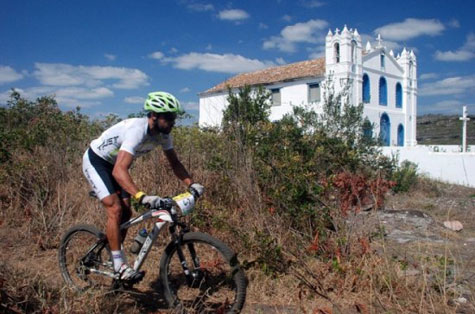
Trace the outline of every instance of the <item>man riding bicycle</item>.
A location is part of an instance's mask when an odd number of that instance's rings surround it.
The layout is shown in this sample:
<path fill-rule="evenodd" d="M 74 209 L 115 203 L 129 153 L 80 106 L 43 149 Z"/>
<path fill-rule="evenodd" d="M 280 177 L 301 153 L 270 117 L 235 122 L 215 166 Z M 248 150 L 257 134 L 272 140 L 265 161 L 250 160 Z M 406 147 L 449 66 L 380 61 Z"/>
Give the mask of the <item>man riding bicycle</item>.
<path fill-rule="evenodd" d="M 83 157 L 83 172 L 91 186 L 105 208 L 107 216 L 106 233 L 113 259 L 114 270 L 121 280 L 138 280 L 144 275 L 137 272 L 127 264 L 121 244 L 126 236 L 126 232 L 120 232 L 120 224 L 130 219 L 131 215 L 130 200 L 131 195 L 141 204 L 155 208 L 160 206 L 161 197 L 147 195 L 136 186 L 129 173 L 129 169 L 135 158 L 148 152 L 160 145 L 174 173 L 189 189 L 193 189 L 199 196 L 204 192 L 204 186 L 194 182 L 188 172 L 180 161 L 173 147 L 171 132 L 177 115 L 182 112 L 182 108 L 178 100 L 171 94 L 164 92 L 151 92 L 145 102 L 144 107 L 147 112 L 147 117 L 126 119 L 104 131 L 99 138 L 93 140 Z"/>

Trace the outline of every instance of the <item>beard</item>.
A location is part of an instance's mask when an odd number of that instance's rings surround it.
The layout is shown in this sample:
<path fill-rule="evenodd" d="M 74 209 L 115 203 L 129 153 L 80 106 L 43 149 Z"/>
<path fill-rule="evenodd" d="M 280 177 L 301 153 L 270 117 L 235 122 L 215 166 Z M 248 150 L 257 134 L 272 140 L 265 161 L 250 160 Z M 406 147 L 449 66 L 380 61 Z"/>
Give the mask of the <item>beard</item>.
<path fill-rule="evenodd" d="M 161 133 L 165 134 L 169 134 L 170 133 L 172 129 L 173 128 L 169 127 L 164 128 L 166 127 L 157 126 L 157 130 Z"/>

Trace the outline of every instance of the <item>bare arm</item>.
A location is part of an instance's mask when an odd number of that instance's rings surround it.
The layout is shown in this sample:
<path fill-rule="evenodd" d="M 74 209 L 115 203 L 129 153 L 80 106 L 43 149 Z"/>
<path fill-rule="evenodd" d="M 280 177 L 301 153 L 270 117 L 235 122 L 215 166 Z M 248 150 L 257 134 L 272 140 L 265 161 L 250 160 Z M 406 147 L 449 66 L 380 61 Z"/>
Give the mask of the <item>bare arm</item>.
<path fill-rule="evenodd" d="M 177 156 L 176 152 L 172 147 L 172 149 L 164 151 L 165 156 L 166 156 L 169 163 L 172 168 L 174 173 L 179 179 L 183 181 L 186 186 L 192 185 L 193 181 L 191 177 L 186 169 L 180 161 Z"/>
<path fill-rule="evenodd" d="M 132 164 L 133 160 L 133 156 L 129 153 L 125 151 L 120 150 L 118 154 L 116 162 L 113 169 L 112 175 L 123 189 L 127 192 L 132 195 L 136 195 L 139 190 L 133 181 L 129 173 L 129 169 Z"/>

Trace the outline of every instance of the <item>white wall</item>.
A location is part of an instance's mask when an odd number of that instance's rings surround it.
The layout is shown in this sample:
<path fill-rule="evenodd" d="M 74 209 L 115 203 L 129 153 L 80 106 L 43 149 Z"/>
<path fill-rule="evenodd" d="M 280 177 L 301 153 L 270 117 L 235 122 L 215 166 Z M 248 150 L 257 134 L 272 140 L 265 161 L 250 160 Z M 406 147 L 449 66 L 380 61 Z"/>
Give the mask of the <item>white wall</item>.
<path fill-rule="evenodd" d="M 313 83 L 321 83 L 322 78 L 317 79 L 277 84 L 266 86 L 268 90 L 276 88 L 280 89 L 281 99 L 281 104 L 278 106 L 271 106 L 270 120 L 274 121 L 282 118 L 286 114 L 292 112 L 294 106 L 298 106 L 307 105 L 308 101 L 308 84 Z M 227 91 L 220 93 L 200 96 L 200 101 L 199 124 L 201 127 L 208 126 L 220 126 L 223 116 L 223 111 L 228 105 L 227 98 L 228 94 Z M 315 104 L 315 110 L 318 112 L 322 112 L 320 104 Z M 321 87 L 321 100 L 323 91 Z"/>
<path fill-rule="evenodd" d="M 383 154 L 387 156 L 398 156 L 399 162 L 408 160 L 417 164 L 419 173 L 424 174 L 431 178 L 445 182 L 454 184 L 458 184 L 466 186 L 475 187 L 475 146 L 469 146 L 470 153 L 459 153 L 453 151 L 459 151 L 460 147 L 455 145 L 433 146 L 418 145 L 413 147 L 382 147 Z M 445 150 L 445 152 L 434 152 L 434 150 Z"/>
<path fill-rule="evenodd" d="M 221 93 L 213 95 L 200 96 L 199 117 L 199 124 L 201 127 L 220 126 L 223 116 L 223 111 L 227 105 L 227 93 Z"/>

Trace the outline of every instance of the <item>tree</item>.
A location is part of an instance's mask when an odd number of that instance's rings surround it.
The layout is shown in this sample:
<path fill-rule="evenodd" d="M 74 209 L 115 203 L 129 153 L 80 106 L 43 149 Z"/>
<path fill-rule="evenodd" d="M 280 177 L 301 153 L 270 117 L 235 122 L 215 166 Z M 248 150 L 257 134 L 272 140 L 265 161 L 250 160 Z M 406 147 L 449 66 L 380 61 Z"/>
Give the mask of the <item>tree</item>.
<path fill-rule="evenodd" d="M 253 136 L 256 127 L 262 123 L 269 122 L 270 108 L 270 92 L 261 86 L 260 86 L 253 90 L 249 85 L 239 88 L 238 93 L 234 94 L 231 88 L 228 89 L 228 97 L 227 99 L 229 104 L 223 112 L 223 120 L 222 124 L 223 130 L 229 134 L 231 134 L 242 144 L 247 144 Z"/>

